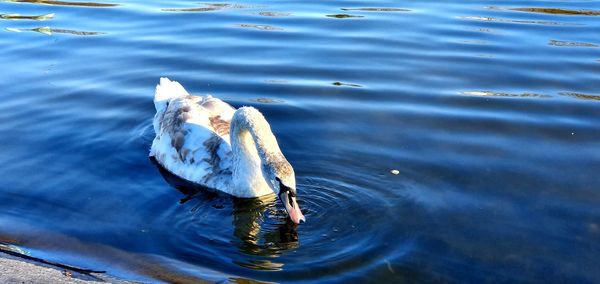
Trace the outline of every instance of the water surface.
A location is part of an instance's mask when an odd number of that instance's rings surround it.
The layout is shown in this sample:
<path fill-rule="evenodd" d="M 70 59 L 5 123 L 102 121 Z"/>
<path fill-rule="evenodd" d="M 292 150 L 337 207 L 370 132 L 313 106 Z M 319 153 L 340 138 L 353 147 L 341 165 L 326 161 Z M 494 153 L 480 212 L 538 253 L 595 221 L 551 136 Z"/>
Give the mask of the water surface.
<path fill-rule="evenodd" d="M 200 3 L 192 1 L 108 1 L 104 2 L 0 0 L 0 90 L 0 241 L 38 257 L 103 270 L 117 276 L 144 281 L 208 281 L 341 282 L 597 282 L 600 277 L 600 178 L 600 38 L 600 9 L 595 1 L 265 1 Z M 147 157 L 153 134 L 153 89 L 162 75 L 179 81 L 196 95 L 212 94 L 236 106 L 251 105 L 261 110 L 270 122 L 283 151 L 296 170 L 300 203 L 308 222 L 299 226 L 291 224 L 274 196 L 249 201 L 195 190 L 164 174 Z"/>

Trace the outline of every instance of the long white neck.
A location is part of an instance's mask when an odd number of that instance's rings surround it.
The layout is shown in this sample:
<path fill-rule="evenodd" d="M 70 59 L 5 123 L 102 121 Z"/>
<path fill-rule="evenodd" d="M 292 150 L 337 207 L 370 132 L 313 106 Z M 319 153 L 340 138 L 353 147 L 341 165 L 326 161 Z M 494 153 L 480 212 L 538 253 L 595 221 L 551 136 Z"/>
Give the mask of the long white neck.
<path fill-rule="evenodd" d="M 268 165 L 275 156 L 281 155 L 280 149 L 268 123 L 259 111 L 251 107 L 242 107 L 235 112 L 231 122 L 230 131 L 230 135 L 232 151 L 232 194 L 242 197 L 253 197 L 265 195 L 273 192 L 272 185 L 270 185 L 269 177 L 265 177 L 263 171 L 263 165 Z"/>

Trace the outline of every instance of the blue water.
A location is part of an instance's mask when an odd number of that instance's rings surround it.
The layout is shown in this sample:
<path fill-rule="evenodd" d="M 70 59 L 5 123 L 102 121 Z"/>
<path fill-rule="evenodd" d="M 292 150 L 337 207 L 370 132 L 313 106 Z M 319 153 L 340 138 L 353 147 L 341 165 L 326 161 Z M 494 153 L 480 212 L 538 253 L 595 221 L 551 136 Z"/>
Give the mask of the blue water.
<path fill-rule="evenodd" d="M 103 2 L 103 6 L 47 0 L 2 1 L 0 10 L 0 242 L 15 245 L 33 255 L 65 263 L 108 271 L 112 275 L 134 280 L 176 282 L 253 280 L 283 282 L 395 282 L 600 282 L 600 44 L 600 1 L 260 1 L 205 3 L 190 1 L 153 1 Z M 153 91 L 161 75 L 180 82 L 195 95 L 213 94 L 236 106 L 253 105 L 265 114 L 297 176 L 299 201 L 308 222 L 295 227 L 289 222 L 275 198 L 248 200 L 192 191 L 165 175 L 147 158 L 152 137 Z"/>

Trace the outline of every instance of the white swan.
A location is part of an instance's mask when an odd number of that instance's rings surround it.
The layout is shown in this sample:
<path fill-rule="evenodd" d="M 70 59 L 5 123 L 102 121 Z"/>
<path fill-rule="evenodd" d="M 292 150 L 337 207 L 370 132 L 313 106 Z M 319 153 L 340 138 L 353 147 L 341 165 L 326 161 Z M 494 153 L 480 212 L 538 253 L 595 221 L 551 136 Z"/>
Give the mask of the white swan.
<path fill-rule="evenodd" d="M 162 77 L 156 88 L 154 100 L 156 111 L 153 124 L 156 135 L 150 151 L 150 156 L 155 158 L 157 162 L 170 172 L 190 182 L 239 197 L 250 198 L 274 193 L 278 195 L 293 222 L 306 221 L 296 201 L 296 186 L 294 170 L 282 153 L 268 123 L 260 112 L 252 107 L 242 107 L 237 110 L 221 100 L 210 96 L 192 96 L 177 82 Z"/>

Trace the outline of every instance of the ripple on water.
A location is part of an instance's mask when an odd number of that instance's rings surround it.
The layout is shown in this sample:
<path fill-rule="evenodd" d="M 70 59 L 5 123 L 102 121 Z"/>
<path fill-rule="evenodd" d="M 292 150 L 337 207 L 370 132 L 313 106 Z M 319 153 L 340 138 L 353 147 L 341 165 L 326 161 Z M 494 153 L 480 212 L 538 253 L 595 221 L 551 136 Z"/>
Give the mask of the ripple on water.
<path fill-rule="evenodd" d="M 563 22 L 551 21 L 524 20 L 512 19 L 502 18 L 483 16 L 461 16 L 460 19 L 469 20 L 481 21 L 488 22 L 503 22 L 507 23 L 526 24 L 544 25 L 559 26 L 565 26 L 578 25 L 580 24 Z"/>
<path fill-rule="evenodd" d="M 358 269 L 367 269 L 374 265 L 380 265 L 380 260 L 390 258 L 388 254 L 399 250 L 407 252 L 413 244 L 410 238 L 395 237 L 396 241 L 392 245 L 386 242 L 394 232 L 389 231 L 384 223 L 378 222 L 366 223 L 360 220 L 391 220 L 390 211 L 384 198 L 377 190 L 369 190 L 350 183 L 318 177 L 303 177 L 298 181 L 299 203 L 307 219 L 306 223 L 298 225 L 292 223 L 275 195 L 271 195 L 252 199 L 240 199 L 209 192 L 196 188 L 161 169 L 163 176 L 169 183 L 187 196 L 181 200 L 179 204 L 173 204 L 157 218 L 157 222 L 167 224 L 175 234 L 170 234 L 168 238 L 169 250 L 179 258 L 184 258 L 191 262 L 234 273 L 235 266 L 249 268 L 258 271 L 270 271 L 283 270 L 287 263 L 293 259 L 294 264 L 300 258 L 304 268 L 326 275 L 332 271 L 350 271 Z M 231 259 L 231 266 L 220 264 L 216 266 L 210 259 L 224 259 Z M 320 251 L 319 257 L 313 256 L 312 251 Z M 297 250 L 302 247 L 311 248 L 310 250 Z M 294 272 L 289 267 L 285 272 Z"/>
<path fill-rule="evenodd" d="M 54 13 L 48 13 L 50 14 L 36 15 L 31 15 L 11 14 L 0 14 L 0 19 L 11 20 L 30 20 L 43 21 L 53 19 L 55 15 Z"/>
<path fill-rule="evenodd" d="M 364 16 L 357 15 L 345 14 L 328 14 L 330 15 L 326 15 L 326 17 L 335 18 L 363 18 Z"/>
<path fill-rule="evenodd" d="M 74 0 L 26 0 L 0 3 L 4 13 L 0 22 L 23 34 L 0 32 L 0 60 L 7 65 L 0 95 L 0 153 L 2 168 L 0 183 L 0 225 L 8 234 L 20 228 L 22 240 L 49 240 L 36 230 L 24 229 L 23 223 L 100 246 L 74 247 L 69 240 L 38 247 L 104 258 L 106 270 L 114 271 L 115 258 L 134 271 L 143 267 L 157 277 L 169 273 L 194 273 L 204 267 L 219 280 L 228 275 L 279 282 L 436 282 L 537 281 L 540 275 L 558 282 L 594 282 L 600 269 L 587 269 L 598 261 L 593 249 L 600 230 L 594 169 L 598 168 L 598 66 L 598 47 L 600 43 L 594 36 L 600 19 L 592 1 L 545 3 L 556 8 L 531 8 L 513 1 L 493 2 L 502 8 L 482 8 L 483 3 L 414 1 L 402 3 L 367 2 L 235 1 L 211 3 L 182 1 L 128 1 L 120 6 Z M 160 75 L 180 81 L 195 94 L 209 92 L 236 105 L 257 104 L 269 120 L 284 152 L 297 170 L 299 201 L 308 223 L 292 225 L 275 196 L 244 200 L 207 192 L 200 193 L 167 184 L 148 161 L 148 150 L 154 136 L 152 94 Z M 169 267 L 161 270 L 139 262 L 140 258 Z M 108 246 L 129 253 L 130 258 L 107 250 Z M 87 32 L 105 32 L 107 36 L 88 36 Z M 57 17 L 39 22 L 54 11 Z M 424 281 L 411 281 L 417 273 Z"/>
<path fill-rule="evenodd" d="M 577 10 L 557 8 L 511 8 L 510 10 L 525 12 L 539 13 L 550 14 L 567 15 L 590 16 L 598 16 L 600 15 L 600 11 L 594 10 Z"/>
<path fill-rule="evenodd" d="M 386 228 L 394 223 L 393 212 L 387 206 L 386 198 L 379 190 L 360 187 L 354 184 L 320 177 L 307 177 L 300 179 L 298 187 L 306 198 L 301 199 L 301 207 L 305 209 L 307 223 L 302 225 L 299 241 L 301 247 L 309 247 L 321 252 L 318 258 L 313 256 L 309 252 L 297 251 L 295 257 L 302 259 L 303 263 L 318 273 L 326 274 L 335 271 L 339 272 L 370 268 L 374 265 L 378 265 L 381 260 L 387 258 L 396 251 L 401 250 L 405 251 L 412 246 L 412 238 L 396 233 L 394 243 L 388 243 L 392 233 Z M 381 222 L 364 222 L 364 220 L 381 220 Z"/>
<path fill-rule="evenodd" d="M 270 25 L 252 24 L 239 24 L 238 27 L 245 28 L 255 29 L 259 30 L 270 31 L 284 31 L 284 29 L 280 27 Z"/>
<path fill-rule="evenodd" d="M 184 8 L 165 8 L 161 11 L 172 12 L 210 12 L 227 10 L 242 9 L 258 8 L 263 6 L 252 6 L 240 4 L 230 3 L 204 3 L 202 7 Z"/>
<path fill-rule="evenodd" d="M 167 182 L 185 195 L 178 204 L 174 204 L 165 211 L 157 220 L 178 232 L 176 237 L 168 237 L 168 242 L 174 247 L 170 250 L 180 257 L 188 258 L 192 261 L 208 266 L 206 259 L 220 259 L 224 257 L 232 260 L 233 264 L 243 267 L 259 270 L 279 270 L 283 264 L 271 260 L 286 251 L 296 248 L 298 244 L 297 226 L 289 220 L 284 210 L 276 208 L 277 197 L 273 195 L 250 199 L 235 198 L 230 196 L 212 192 L 186 182 L 171 174 L 157 165 L 161 173 Z"/>
<path fill-rule="evenodd" d="M 364 8 L 343 8 L 340 10 L 347 11 L 356 11 L 375 12 L 408 12 L 412 10 L 401 8 L 380 8 L 370 7 L 366 7 Z"/>
<path fill-rule="evenodd" d="M 598 45 L 590 43 L 584 42 L 564 41 L 560 40 L 550 40 L 548 44 L 553 46 L 566 47 L 589 47 L 596 48 L 599 46 Z"/>
<path fill-rule="evenodd" d="M 475 96 L 497 97 L 535 97 L 544 98 L 551 97 L 551 96 L 543 94 L 531 93 L 509 93 L 505 92 L 487 91 L 464 91 L 460 93 L 464 95 Z"/>
<path fill-rule="evenodd" d="M 267 17 L 287 17 L 292 15 L 292 13 L 284 12 L 274 12 L 262 11 L 264 12 L 252 13 L 254 14 Z"/>
<path fill-rule="evenodd" d="M 564 96 L 571 97 L 579 99 L 596 101 L 600 101 L 600 95 L 595 95 L 587 94 L 572 92 L 561 92 L 560 95 Z"/>
<path fill-rule="evenodd" d="M 52 35 L 53 33 L 66 34 L 81 36 L 87 36 L 100 35 L 104 33 L 99 32 L 83 31 L 67 29 L 53 28 L 49 27 L 45 26 L 47 27 L 41 27 L 28 29 L 12 28 L 6 28 L 7 31 L 14 32 L 22 32 L 27 31 L 41 33 L 47 35 Z"/>
<path fill-rule="evenodd" d="M 464 91 L 460 92 L 460 94 L 468 96 L 496 97 L 517 98 L 552 98 L 553 96 L 545 94 L 531 93 L 514 93 L 491 91 Z M 594 101 L 596 100 L 600 100 L 600 96 L 598 95 L 587 94 L 575 92 L 559 92 L 558 95 L 572 98 L 586 100 L 590 100 Z"/>
<path fill-rule="evenodd" d="M 278 104 L 285 103 L 285 100 L 272 98 L 254 98 L 256 99 L 251 99 L 251 101 L 266 104 Z"/>
<path fill-rule="evenodd" d="M 44 0 L 7 0 L 10 2 L 23 3 L 42 4 L 47 5 L 70 6 L 93 7 L 112 7 L 117 6 L 120 4 L 109 3 L 87 2 L 78 2 L 66 1 Z"/>

